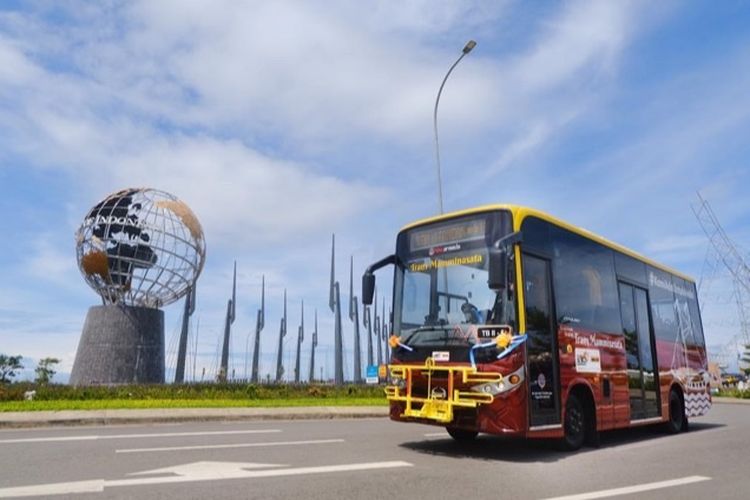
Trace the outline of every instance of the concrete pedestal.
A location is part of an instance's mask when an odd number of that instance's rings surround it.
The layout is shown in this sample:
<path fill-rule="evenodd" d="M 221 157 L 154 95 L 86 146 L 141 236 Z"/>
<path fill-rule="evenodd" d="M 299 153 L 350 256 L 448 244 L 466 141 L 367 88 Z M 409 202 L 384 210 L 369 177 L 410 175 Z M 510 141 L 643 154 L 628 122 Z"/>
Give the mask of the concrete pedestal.
<path fill-rule="evenodd" d="M 160 310 L 142 307 L 109 305 L 91 307 L 88 312 L 83 329 L 70 379 L 71 385 L 103 385 L 141 383 L 165 383 L 165 373 L 164 313 Z"/>

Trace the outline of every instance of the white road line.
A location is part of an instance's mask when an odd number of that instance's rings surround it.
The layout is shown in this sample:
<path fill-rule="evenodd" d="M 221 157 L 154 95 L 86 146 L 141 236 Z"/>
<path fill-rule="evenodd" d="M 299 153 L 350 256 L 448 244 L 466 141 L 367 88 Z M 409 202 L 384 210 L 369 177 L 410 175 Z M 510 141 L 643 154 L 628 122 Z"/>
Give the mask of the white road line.
<path fill-rule="evenodd" d="M 448 437 L 450 436 L 446 433 L 448 432 L 438 432 L 434 433 L 426 433 L 425 432 L 424 437 Z"/>
<path fill-rule="evenodd" d="M 218 449 L 244 448 L 257 447 L 291 446 L 300 445 L 319 444 L 340 443 L 346 441 L 343 439 L 327 439 L 325 440 L 289 441 L 281 442 L 249 443 L 217 444 L 219 445 L 200 445 L 173 447 L 142 448 L 126 449 L 118 449 L 115 453 L 134 453 L 153 452 L 174 451 L 195 450 Z"/>
<path fill-rule="evenodd" d="M 217 469 L 215 475 L 207 474 L 125 479 L 119 480 L 94 480 L 24 486 L 18 487 L 0 488 L 0 498 L 13 497 L 44 496 L 81 493 L 102 492 L 105 488 L 134 486 L 152 484 L 168 484 L 192 482 L 271 477 L 358 471 L 405 467 L 411 467 L 412 463 L 401 461 L 361 463 L 326 466 L 291 468 L 268 470 L 238 470 L 233 467 L 227 474 Z"/>
<path fill-rule="evenodd" d="M 611 489 L 551 498 L 545 500 L 589 500 L 616 496 L 672 487 L 695 483 L 710 480 L 710 477 L 700 476 L 690 476 L 682 478 L 638 485 Z"/>
<path fill-rule="evenodd" d="M 168 437 L 212 436 L 223 435 L 252 434 L 278 433 L 283 432 L 279 429 L 260 429 L 256 430 L 219 431 L 197 432 L 159 433 L 130 434 L 108 435 L 99 435 L 65 436 L 37 438 L 31 438 L 0 440 L 0 444 L 21 443 L 60 442 L 71 441 L 86 441 L 116 439 L 130 439 L 145 438 Z"/>

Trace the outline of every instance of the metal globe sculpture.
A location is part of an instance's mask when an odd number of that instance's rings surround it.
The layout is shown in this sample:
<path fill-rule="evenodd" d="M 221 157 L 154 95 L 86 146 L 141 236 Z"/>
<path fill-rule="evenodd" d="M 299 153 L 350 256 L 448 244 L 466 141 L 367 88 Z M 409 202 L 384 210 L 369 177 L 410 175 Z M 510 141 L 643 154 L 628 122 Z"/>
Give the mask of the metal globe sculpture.
<path fill-rule="evenodd" d="M 116 304 L 154 308 L 160 308 L 176 301 L 185 295 L 201 273 L 205 259 L 205 242 L 202 228 L 197 218 L 188 206 L 173 195 L 163 191 L 147 188 L 133 188 L 115 192 L 90 209 L 76 234 L 78 266 L 85 280 L 102 298 L 106 305 Z"/>

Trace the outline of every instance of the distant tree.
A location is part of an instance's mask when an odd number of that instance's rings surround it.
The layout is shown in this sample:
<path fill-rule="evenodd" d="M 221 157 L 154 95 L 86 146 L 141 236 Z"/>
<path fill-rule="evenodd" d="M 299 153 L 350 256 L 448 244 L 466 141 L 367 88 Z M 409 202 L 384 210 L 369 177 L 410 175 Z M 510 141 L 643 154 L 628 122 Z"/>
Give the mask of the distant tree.
<path fill-rule="evenodd" d="M 36 376 L 36 383 L 41 385 L 49 383 L 53 377 L 56 373 L 56 370 L 54 370 L 54 366 L 60 363 L 60 359 L 48 357 L 40 360 L 35 370 Z"/>
<path fill-rule="evenodd" d="M 741 363 L 745 364 L 750 365 L 750 344 L 746 345 L 745 346 L 745 350 L 741 358 L 740 359 Z M 745 373 L 749 375 L 748 370 L 750 370 L 750 367 L 744 367 L 746 368 L 741 368 Z"/>
<path fill-rule="evenodd" d="M 15 356 L 9 356 L 4 354 L 0 354 L 0 383 L 9 383 L 12 378 L 16 376 L 16 371 L 23 369 L 24 367 L 21 363 L 23 356 L 19 355 Z"/>

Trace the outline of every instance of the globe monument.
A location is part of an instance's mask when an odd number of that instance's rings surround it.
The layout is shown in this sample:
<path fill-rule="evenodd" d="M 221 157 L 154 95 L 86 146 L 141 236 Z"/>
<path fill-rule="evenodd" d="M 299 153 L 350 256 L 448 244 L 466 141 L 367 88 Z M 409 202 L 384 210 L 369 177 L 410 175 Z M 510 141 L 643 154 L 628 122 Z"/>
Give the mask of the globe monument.
<path fill-rule="evenodd" d="M 163 383 L 165 376 L 164 314 L 161 308 L 175 302 L 190 292 L 201 272 L 205 261 L 205 240 L 200 222 L 189 207 L 172 194 L 151 188 L 131 188 L 112 193 L 89 210 L 76 234 L 76 245 L 78 266 L 85 280 L 101 298 L 102 305 L 91 307 L 86 317 L 70 380 L 75 385 L 142 383 Z"/>

